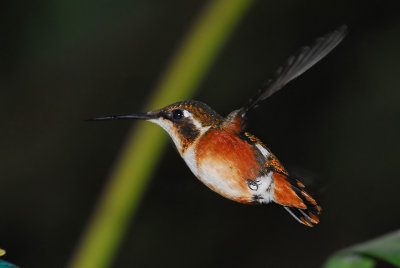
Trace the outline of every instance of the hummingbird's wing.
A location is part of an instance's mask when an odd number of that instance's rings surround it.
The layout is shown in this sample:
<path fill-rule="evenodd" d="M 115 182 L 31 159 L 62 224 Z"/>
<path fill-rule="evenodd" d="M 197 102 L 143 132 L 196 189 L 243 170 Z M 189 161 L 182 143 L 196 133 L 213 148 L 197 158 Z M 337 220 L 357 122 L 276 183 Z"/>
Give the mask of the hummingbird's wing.
<path fill-rule="evenodd" d="M 269 80 L 265 86 L 261 88 L 256 96 L 248 101 L 240 110 L 242 117 L 250 110 L 256 107 L 258 103 L 267 98 L 279 90 L 289 82 L 302 74 L 323 58 L 335 48 L 344 38 L 347 32 L 347 26 L 343 25 L 336 30 L 317 39 L 316 40 L 313 45 L 301 48 L 297 55 L 291 56 L 284 65 L 279 68 L 274 79 Z"/>

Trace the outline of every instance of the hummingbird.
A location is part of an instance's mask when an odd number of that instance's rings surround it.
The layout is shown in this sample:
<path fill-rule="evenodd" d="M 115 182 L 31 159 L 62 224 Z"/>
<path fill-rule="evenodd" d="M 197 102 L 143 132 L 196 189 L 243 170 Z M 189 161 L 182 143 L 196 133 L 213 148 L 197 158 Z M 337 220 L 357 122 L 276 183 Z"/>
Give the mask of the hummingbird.
<path fill-rule="evenodd" d="M 188 100 L 176 102 L 158 110 L 140 113 L 96 117 L 89 120 L 139 119 L 149 121 L 158 125 L 164 129 L 172 139 L 179 153 L 195 176 L 209 188 L 224 197 L 237 202 L 248 204 L 267 204 L 273 202 L 280 205 L 301 224 L 312 227 L 319 222 L 321 207 L 311 195 L 306 192 L 304 184 L 297 178 L 291 176 L 272 152 L 255 136 L 245 130 L 247 113 L 259 105 L 259 103 L 269 97 L 291 81 L 302 74 L 332 51 L 343 39 L 347 32 L 347 26 L 342 26 L 337 29 L 315 40 L 312 45 L 302 47 L 297 54 L 288 58 L 285 64 L 279 68 L 274 78 L 269 80 L 253 97 L 240 108 L 223 117 L 206 104 L 195 100 Z"/>

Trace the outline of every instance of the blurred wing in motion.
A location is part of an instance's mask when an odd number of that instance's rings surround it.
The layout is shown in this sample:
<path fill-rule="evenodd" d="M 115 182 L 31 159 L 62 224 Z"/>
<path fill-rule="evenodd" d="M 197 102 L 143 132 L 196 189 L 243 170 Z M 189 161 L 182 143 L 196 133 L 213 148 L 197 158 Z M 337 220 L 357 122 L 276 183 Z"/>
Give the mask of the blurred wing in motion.
<path fill-rule="evenodd" d="M 277 73 L 275 78 L 268 81 L 265 87 L 261 88 L 258 94 L 253 98 L 249 100 L 249 102 L 240 109 L 242 117 L 250 110 L 256 107 L 258 103 L 264 100 L 279 90 L 288 83 L 305 72 L 329 53 L 343 40 L 347 32 L 347 26 L 341 26 L 336 30 L 322 37 L 316 39 L 316 40 L 312 46 L 306 46 L 300 49 L 298 54 L 289 58 L 285 64 L 277 70 Z"/>

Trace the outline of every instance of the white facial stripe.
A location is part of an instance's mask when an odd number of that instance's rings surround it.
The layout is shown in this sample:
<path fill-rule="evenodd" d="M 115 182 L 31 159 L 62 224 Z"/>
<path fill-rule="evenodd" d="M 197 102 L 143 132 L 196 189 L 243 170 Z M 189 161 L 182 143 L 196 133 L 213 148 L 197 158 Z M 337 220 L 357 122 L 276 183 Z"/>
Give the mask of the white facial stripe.
<path fill-rule="evenodd" d="M 208 130 L 209 127 L 204 128 L 200 122 L 199 123 L 196 119 L 192 119 L 194 118 L 192 117 L 191 116 L 192 122 L 196 127 L 198 129 L 202 132 L 203 132 L 203 128 L 204 129 Z"/>
<path fill-rule="evenodd" d="M 256 144 L 256 146 L 259 150 L 264 156 L 264 157 L 268 157 L 270 154 L 268 150 L 260 144 Z"/>
<path fill-rule="evenodd" d="M 208 128 L 204 128 L 200 122 L 194 118 L 192 114 L 188 111 L 187 110 L 183 110 L 184 117 L 192 119 L 191 120 L 191 121 L 195 126 L 195 127 L 203 133 L 204 129 L 208 130 Z"/>

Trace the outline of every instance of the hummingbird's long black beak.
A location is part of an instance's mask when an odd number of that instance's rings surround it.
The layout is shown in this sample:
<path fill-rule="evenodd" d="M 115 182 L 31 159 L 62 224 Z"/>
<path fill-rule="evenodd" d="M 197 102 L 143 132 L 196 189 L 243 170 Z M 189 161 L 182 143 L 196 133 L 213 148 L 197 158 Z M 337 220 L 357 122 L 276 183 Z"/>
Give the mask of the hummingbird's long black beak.
<path fill-rule="evenodd" d="M 96 117 L 86 120 L 89 121 L 94 121 L 109 120 L 128 119 L 134 119 L 147 120 L 154 119 L 158 118 L 158 114 L 154 112 L 148 112 L 146 113 L 126 114 L 120 115 L 116 115 L 104 116 Z"/>

